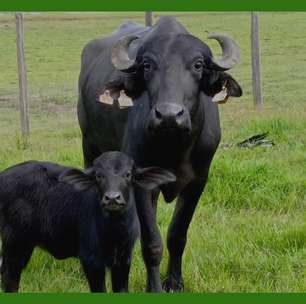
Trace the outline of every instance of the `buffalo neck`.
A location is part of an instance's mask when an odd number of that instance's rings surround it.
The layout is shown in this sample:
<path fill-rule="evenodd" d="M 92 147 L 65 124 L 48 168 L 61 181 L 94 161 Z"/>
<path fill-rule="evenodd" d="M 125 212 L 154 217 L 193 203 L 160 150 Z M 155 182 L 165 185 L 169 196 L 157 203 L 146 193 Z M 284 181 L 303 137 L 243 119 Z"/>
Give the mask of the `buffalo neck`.
<path fill-rule="evenodd" d="M 154 160 L 154 164 L 162 167 L 175 169 L 178 165 L 187 160 L 195 145 L 201 133 L 203 125 L 204 118 L 202 106 L 198 105 L 197 110 L 193 114 L 191 122 L 192 126 L 192 130 L 189 132 L 184 132 L 179 131 L 155 133 L 155 134 L 146 130 L 146 152 L 151 156 L 148 158 Z"/>

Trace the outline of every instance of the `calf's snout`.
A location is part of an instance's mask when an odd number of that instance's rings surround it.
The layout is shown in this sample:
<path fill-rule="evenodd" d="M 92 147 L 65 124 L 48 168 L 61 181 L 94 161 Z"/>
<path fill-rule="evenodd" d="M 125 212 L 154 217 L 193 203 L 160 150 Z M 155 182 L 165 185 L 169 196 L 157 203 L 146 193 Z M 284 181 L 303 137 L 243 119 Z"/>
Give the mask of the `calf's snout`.
<path fill-rule="evenodd" d="M 127 204 L 126 203 L 120 191 L 108 191 L 106 192 L 105 192 L 102 198 L 102 206 L 106 208 L 107 209 L 111 209 L 111 210 L 123 207 Z"/>

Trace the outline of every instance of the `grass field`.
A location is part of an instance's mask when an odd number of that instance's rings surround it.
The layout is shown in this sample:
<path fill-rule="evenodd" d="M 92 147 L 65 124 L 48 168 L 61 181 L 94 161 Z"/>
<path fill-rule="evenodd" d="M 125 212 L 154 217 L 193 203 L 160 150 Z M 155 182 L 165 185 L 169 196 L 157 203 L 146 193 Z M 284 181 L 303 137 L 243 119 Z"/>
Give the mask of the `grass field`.
<path fill-rule="evenodd" d="M 260 13 L 263 84 L 265 109 L 261 114 L 253 111 L 251 91 L 250 38 L 250 15 L 246 13 L 178 13 L 178 18 L 193 34 L 205 40 L 209 32 L 224 32 L 234 37 L 241 47 L 242 63 L 231 72 L 244 89 L 244 96 L 220 107 L 223 135 L 222 144 L 217 153 L 211 169 L 210 178 L 191 225 L 184 260 L 184 272 L 186 292 L 306 292 L 306 82 L 306 13 Z M 117 13 L 54 13 L 25 15 L 25 45 L 30 99 L 31 133 L 29 142 L 26 146 L 19 134 L 18 89 L 14 17 L 10 14 L 0 15 L 0 170 L 19 162 L 30 159 L 48 160 L 75 166 L 82 166 L 81 139 L 76 117 L 77 82 L 82 46 L 91 39 L 109 33 L 125 20 L 130 19 L 143 22 L 143 13 Z M 76 292 L 88 290 L 84 277 L 76 260 L 56 261 L 44 252 L 37 250 L 22 276 L 21 291 Z M 257 133 L 267 132 L 276 145 L 271 148 L 258 147 L 251 149 L 223 148 L 224 144 L 235 143 Z M 145 272 L 138 244 L 130 278 L 130 292 L 142 292 L 145 287 Z M 164 240 L 174 204 L 166 205 L 161 200 L 158 210 L 158 221 Z M 166 250 L 160 272 L 165 275 L 167 256 Z M 216 42 L 208 41 L 217 54 L 219 50 Z"/>

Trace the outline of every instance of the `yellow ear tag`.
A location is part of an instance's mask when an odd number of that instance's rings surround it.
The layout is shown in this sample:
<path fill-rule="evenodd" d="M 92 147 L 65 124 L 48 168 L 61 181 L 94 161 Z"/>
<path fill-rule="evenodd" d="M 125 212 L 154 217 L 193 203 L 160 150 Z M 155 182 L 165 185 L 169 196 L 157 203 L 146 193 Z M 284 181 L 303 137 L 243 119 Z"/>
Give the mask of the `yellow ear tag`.
<path fill-rule="evenodd" d="M 119 91 L 115 91 L 111 92 L 110 90 L 105 90 L 104 93 L 99 96 L 99 102 L 109 105 L 114 105 L 114 101 L 118 101 L 119 106 L 121 109 L 133 106 L 133 104 L 132 99 L 125 94 L 124 90 Z"/>
<path fill-rule="evenodd" d="M 113 105 L 113 101 L 114 101 L 110 94 L 110 91 L 109 90 L 105 90 L 107 91 L 103 91 L 105 92 L 99 96 L 99 102 L 110 105 Z"/>
<path fill-rule="evenodd" d="M 226 86 L 226 82 L 223 86 L 221 91 L 215 95 L 213 96 L 212 101 L 219 104 L 223 104 L 226 103 L 229 97 L 228 91 Z"/>
<path fill-rule="evenodd" d="M 120 95 L 118 99 L 119 104 L 120 108 L 125 108 L 133 106 L 133 103 L 131 98 L 127 96 L 123 90 L 121 90 L 120 93 Z"/>

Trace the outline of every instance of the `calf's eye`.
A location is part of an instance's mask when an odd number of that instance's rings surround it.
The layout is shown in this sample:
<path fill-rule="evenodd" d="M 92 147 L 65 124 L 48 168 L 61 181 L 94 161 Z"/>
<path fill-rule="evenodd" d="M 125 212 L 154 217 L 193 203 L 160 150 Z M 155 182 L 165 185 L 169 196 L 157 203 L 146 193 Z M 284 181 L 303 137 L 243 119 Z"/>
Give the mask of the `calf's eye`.
<path fill-rule="evenodd" d="M 102 175 L 100 173 L 96 173 L 96 178 L 97 180 L 101 180 L 102 179 Z"/>
<path fill-rule="evenodd" d="M 129 180 L 131 179 L 131 172 L 126 172 L 125 177 L 128 181 Z"/>

